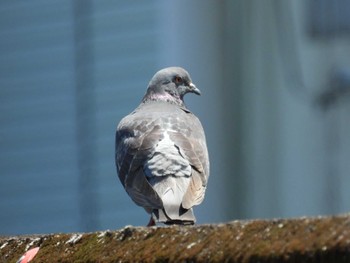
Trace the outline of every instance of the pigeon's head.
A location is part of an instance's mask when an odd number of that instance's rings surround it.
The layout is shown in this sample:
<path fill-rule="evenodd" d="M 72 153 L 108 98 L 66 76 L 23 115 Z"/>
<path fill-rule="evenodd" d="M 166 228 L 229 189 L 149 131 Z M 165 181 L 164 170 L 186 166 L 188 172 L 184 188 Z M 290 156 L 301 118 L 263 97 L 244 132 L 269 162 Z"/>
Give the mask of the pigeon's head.
<path fill-rule="evenodd" d="M 165 68 L 157 72 L 153 77 L 150 82 L 146 93 L 143 99 L 143 102 L 150 101 L 164 101 L 180 105 L 184 105 L 183 98 L 185 94 L 190 93 L 194 93 L 200 96 L 200 90 L 193 84 L 189 74 L 187 71 L 180 67 L 168 67 L 170 68 Z"/>

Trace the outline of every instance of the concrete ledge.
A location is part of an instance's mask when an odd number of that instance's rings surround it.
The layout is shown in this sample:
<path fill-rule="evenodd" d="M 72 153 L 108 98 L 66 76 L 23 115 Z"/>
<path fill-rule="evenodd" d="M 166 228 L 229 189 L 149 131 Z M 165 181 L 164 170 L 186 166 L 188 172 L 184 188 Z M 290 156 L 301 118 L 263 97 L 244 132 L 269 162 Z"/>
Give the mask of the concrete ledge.
<path fill-rule="evenodd" d="M 0 262 L 16 262 L 29 248 L 40 247 L 39 251 L 32 262 L 173 262 L 294 262 L 350 262 L 350 215 L 342 215 L 340 216 L 276 220 L 235 221 L 224 224 L 202 225 L 182 227 L 178 226 L 166 227 L 126 227 L 120 230 L 89 233 L 61 234 L 9 237 L 0 237 Z"/>

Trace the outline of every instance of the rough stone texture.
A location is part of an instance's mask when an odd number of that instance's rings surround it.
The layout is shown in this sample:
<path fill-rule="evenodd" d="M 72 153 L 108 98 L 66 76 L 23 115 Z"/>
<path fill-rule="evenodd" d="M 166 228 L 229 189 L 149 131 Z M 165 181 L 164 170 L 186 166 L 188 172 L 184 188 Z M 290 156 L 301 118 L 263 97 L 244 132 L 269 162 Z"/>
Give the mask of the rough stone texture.
<path fill-rule="evenodd" d="M 0 262 L 16 262 L 24 252 L 31 248 L 40 246 L 40 250 L 32 262 L 170 262 L 307 262 L 350 262 L 350 214 L 341 216 L 277 220 L 235 221 L 223 224 L 188 226 L 156 227 L 126 227 L 120 230 L 90 233 L 56 234 L 28 236 L 0 237 Z"/>

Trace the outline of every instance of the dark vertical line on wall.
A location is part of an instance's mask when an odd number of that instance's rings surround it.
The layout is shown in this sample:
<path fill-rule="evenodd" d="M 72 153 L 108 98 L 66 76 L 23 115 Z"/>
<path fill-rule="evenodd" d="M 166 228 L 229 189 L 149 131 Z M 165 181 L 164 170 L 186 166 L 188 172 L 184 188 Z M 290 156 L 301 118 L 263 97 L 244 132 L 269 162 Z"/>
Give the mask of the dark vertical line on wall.
<path fill-rule="evenodd" d="M 312 89 L 305 82 L 305 78 L 302 66 L 300 50 L 297 40 L 297 32 L 295 19 L 293 15 L 293 10 L 290 2 L 285 2 L 277 0 L 274 0 L 273 5 L 276 29 L 277 46 L 280 57 L 283 73 L 288 91 L 294 96 L 309 103 L 313 98 Z"/>
<path fill-rule="evenodd" d="M 325 170 L 324 193 L 324 200 L 323 200 L 325 212 L 334 214 L 339 212 L 339 206 L 341 197 L 339 191 L 340 187 L 339 156 L 340 144 L 339 129 L 339 105 L 336 105 L 337 107 L 330 108 L 326 113 L 325 124 L 325 142 L 326 152 L 324 164 Z"/>
<path fill-rule="evenodd" d="M 96 113 L 95 92 L 94 88 L 95 84 L 93 70 L 94 61 L 92 40 L 93 34 L 91 22 L 92 12 L 92 3 L 88 0 L 78 0 L 73 2 L 74 19 L 75 54 L 76 98 L 77 139 L 78 144 L 79 180 L 79 189 L 80 225 L 82 231 L 88 231 L 95 230 L 98 226 L 98 209 L 96 193 L 97 184 L 96 177 L 97 173 L 96 142 Z"/>
<path fill-rule="evenodd" d="M 234 2 L 230 1 L 225 1 L 224 18 L 224 57 L 223 61 L 224 65 L 223 81 L 224 85 L 223 89 L 224 115 L 226 129 L 228 133 L 225 139 L 228 143 L 225 149 L 226 162 L 231 164 L 230 174 L 226 177 L 229 195 L 228 208 L 228 217 L 231 219 L 245 218 L 246 188 L 246 180 L 244 174 L 244 170 L 243 147 L 242 143 L 243 139 L 242 120 L 242 60 L 242 31 L 243 1 L 238 1 Z"/>

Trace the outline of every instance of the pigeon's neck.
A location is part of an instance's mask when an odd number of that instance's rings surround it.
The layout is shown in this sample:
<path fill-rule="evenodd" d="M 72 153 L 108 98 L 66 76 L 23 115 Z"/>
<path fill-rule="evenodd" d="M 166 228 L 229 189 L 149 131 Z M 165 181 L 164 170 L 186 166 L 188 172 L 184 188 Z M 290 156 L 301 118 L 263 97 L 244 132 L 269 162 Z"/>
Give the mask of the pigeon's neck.
<path fill-rule="evenodd" d="M 183 107 L 185 107 L 183 100 L 179 97 L 175 97 L 166 92 L 162 93 L 155 93 L 151 92 L 153 93 L 147 93 L 142 100 L 142 103 L 155 102 L 165 102 Z"/>

